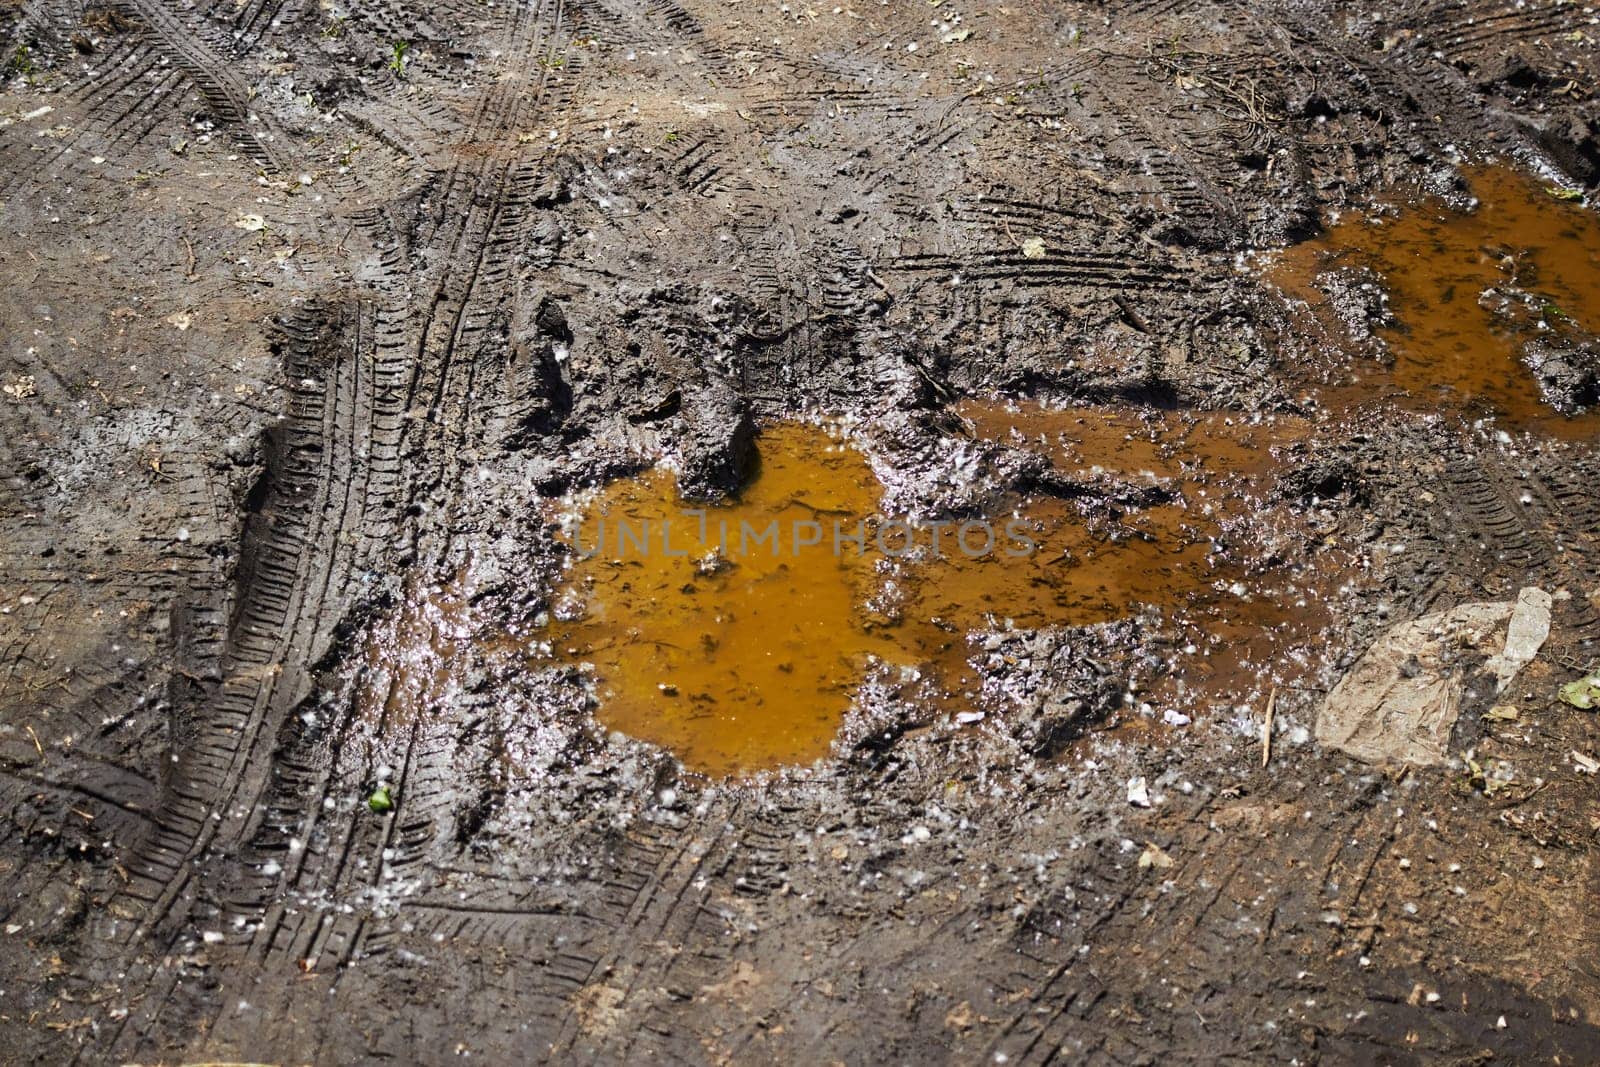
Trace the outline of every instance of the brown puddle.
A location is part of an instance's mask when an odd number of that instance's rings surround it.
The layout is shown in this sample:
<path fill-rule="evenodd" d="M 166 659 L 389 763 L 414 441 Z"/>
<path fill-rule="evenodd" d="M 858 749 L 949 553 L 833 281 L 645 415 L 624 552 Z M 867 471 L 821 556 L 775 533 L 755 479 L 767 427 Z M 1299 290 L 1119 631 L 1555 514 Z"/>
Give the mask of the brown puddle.
<path fill-rule="evenodd" d="M 1268 414 L 1253 418 L 1232 412 L 1116 411 L 1083 407 L 1054 408 L 1036 403 L 1006 406 L 968 401 L 958 408 L 982 438 L 1004 442 L 1048 456 L 1058 470 L 1075 477 L 1110 476 L 1126 484 L 1144 480 L 1175 493 L 1175 501 L 1131 512 L 1116 525 L 1117 540 L 1111 544 L 1082 530 L 1067 548 L 1083 551 L 1075 584 L 1101 583 L 1108 592 L 1097 617 L 1046 615 L 1041 622 L 1078 624 L 1127 616 L 1132 603 L 1162 607 L 1165 622 L 1187 640 L 1190 652 L 1175 659 L 1173 673 L 1150 698 L 1191 717 L 1209 705 L 1250 697 L 1276 683 L 1293 684 L 1308 670 L 1282 658 L 1287 654 L 1303 655 L 1330 617 L 1327 601 L 1343 563 L 1325 550 L 1314 569 L 1264 562 L 1279 557 L 1277 539 L 1300 543 L 1313 539 L 1298 516 L 1269 500 L 1281 466 L 1280 450 L 1311 437 L 1312 425 L 1302 417 Z"/>
<path fill-rule="evenodd" d="M 902 557 L 907 531 L 876 514 L 882 492 L 865 458 L 823 429 L 798 423 L 772 427 L 760 437 L 760 472 L 734 503 L 707 508 L 704 520 L 685 512 L 669 473 L 658 470 L 604 487 L 584 509 L 575 544 L 594 555 L 574 560 L 547 635 L 559 659 L 593 664 L 603 725 L 671 749 L 691 770 L 718 776 L 815 761 L 826 754 L 873 657 L 931 675 L 948 711 L 980 706 L 967 631 L 1089 624 L 1131 616 L 1142 604 L 1162 608 L 1175 624 L 1205 632 L 1190 650 L 1192 685 L 1215 689 L 1220 680 L 1253 682 L 1262 656 L 1321 614 L 1250 572 L 1249 547 L 1223 548 L 1223 521 L 1254 496 L 1253 480 L 1273 463 L 1269 447 L 1307 433 L 1301 422 L 1229 426 L 1225 416 L 1139 418 L 1085 410 L 1004 409 L 970 404 L 962 408 L 981 438 L 1042 437 L 1064 471 L 1115 465 L 1121 478 L 1144 471 L 1182 496 L 1172 503 L 1131 511 L 1118 521 L 1087 521 L 1071 503 L 1050 497 L 1016 502 L 1017 510 L 971 525 L 943 526 L 937 554 L 931 526 L 910 533 L 918 553 Z M 778 543 L 754 540 L 776 520 Z M 865 552 L 848 538 L 865 533 Z"/>
<path fill-rule="evenodd" d="M 670 749 L 693 770 L 719 775 L 814 760 L 826 754 L 870 654 L 893 651 L 893 643 L 868 631 L 862 608 L 871 591 L 871 559 L 847 546 L 834 555 L 831 523 L 838 518 L 847 532 L 877 508 L 879 488 L 864 458 L 817 428 L 793 425 L 768 430 L 760 440 L 760 471 L 735 503 L 705 509 L 705 528 L 678 498 L 673 475 L 659 468 L 636 479 L 613 482 L 598 493 L 575 532 L 578 547 L 595 555 L 576 559 L 550 625 L 549 639 L 558 656 L 594 663 L 603 724 Z M 826 529 L 830 541 L 795 549 L 795 523 L 814 523 Z M 757 540 L 777 521 L 781 542 Z"/>
<path fill-rule="evenodd" d="M 1534 373 L 1521 359 L 1522 345 L 1533 339 L 1549 341 L 1600 331 L 1600 217 L 1582 206 L 1563 202 L 1518 172 L 1502 166 L 1481 166 L 1465 170 L 1478 205 L 1471 213 L 1456 212 L 1435 199 L 1425 199 L 1394 211 L 1345 214 L 1321 236 L 1286 250 L 1268 274 L 1273 283 L 1326 313 L 1326 272 L 1343 266 L 1374 270 L 1389 295 L 1394 324 L 1377 329 L 1393 356 L 1392 368 L 1363 358 L 1351 361 L 1353 396 L 1400 389 L 1408 406 L 1427 412 L 1450 408 L 1499 416 L 1507 427 L 1571 439 L 1593 437 L 1600 428 L 1600 410 L 1567 418 L 1547 404 Z"/>

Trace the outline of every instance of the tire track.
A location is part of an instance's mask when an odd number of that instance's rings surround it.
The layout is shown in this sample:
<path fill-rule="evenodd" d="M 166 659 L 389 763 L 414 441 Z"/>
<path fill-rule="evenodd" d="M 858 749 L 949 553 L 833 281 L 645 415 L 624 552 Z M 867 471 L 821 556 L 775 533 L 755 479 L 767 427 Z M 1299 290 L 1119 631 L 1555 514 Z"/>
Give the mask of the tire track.
<path fill-rule="evenodd" d="M 262 124 L 249 106 L 249 94 L 228 69 L 228 63 L 206 42 L 204 33 L 197 33 L 169 9 L 165 0 L 112 0 L 112 7 L 140 23 L 201 94 L 210 109 L 234 134 L 243 152 L 260 165 L 275 171 L 283 170 L 282 155 L 276 143 L 276 135 L 268 128 L 261 137 L 249 127 Z"/>
<path fill-rule="evenodd" d="M 173 805 L 157 838 L 135 866 L 130 896 L 147 904 L 137 938 L 192 896 L 188 866 L 208 851 L 233 852 L 199 807 L 212 796 L 218 811 L 242 813 L 245 823 L 222 828 L 249 843 L 236 857 L 243 879 L 233 888 L 230 914 L 254 930 L 242 951 L 276 970 L 285 952 L 319 956 L 336 969 L 360 950 L 364 928 L 331 918 L 286 920 L 282 904 L 294 885 L 331 893 L 373 883 L 380 853 L 395 851 L 399 869 L 418 866 L 436 821 L 403 805 L 393 820 L 329 819 L 333 837 L 295 863 L 283 863 L 291 833 L 320 834 L 314 816 L 342 782 L 336 766 L 296 753 L 294 710 L 311 684 L 295 650 L 325 648 L 331 625 L 348 614 L 357 563 L 379 544 L 369 526 L 374 512 L 393 510 L 449 479 L 460 449 L 441 445 L 431 424 L 439 413 L 449 414 L 448 440 L 459 444 L 474 428 L 471 400 L 478 370 L 473 355 L 489 311 L 506 299 L 506 275 L 484 268 L 502 224 L 516 216 L 503 208 L 516 160 L 487 158 L 451 169 L 442 184 L 445 226 L 423 238 L 442 250 L 443 269 L 422 315 L 384 310 L 325 318 L 315 312 L 287 325 L 286 377 L 297 386 L 274 462 L 269 468 L 247 553 L 218 705 L 191 756 L 180 759 Z M 519 84 L 553 48 L 562 23 L 559 3 L 521 9 L 509 37 L 516 75 L 499 80 L 480 100 L 473 118 L 473 140 L 507 142 L 544 98 Z M 417 749 L 418 727 L 411 728 L 404 761 L 407 782 L 454 773 L 438 747 Z M 122 1029 L 128 1054 L 139 1053 L 138 1036 L 153 1031 L 162 997 Z M 380 248 L 388 231 L 380 214 L 358 220 L 377 229 Z M 399 837 L 372 836 L 383 826 L 395 827 Z M 352 881 L 358 858 L 368 874 Z"/>

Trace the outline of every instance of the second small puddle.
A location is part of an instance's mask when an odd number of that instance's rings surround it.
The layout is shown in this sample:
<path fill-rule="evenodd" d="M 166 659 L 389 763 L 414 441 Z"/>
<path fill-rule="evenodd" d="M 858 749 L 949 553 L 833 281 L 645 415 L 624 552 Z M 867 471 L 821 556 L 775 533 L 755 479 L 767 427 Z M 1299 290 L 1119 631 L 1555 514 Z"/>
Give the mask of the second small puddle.
<path fill-rule="evenodd" d="M 1357 358 L 1336 371 L 1345 378 L 1332 392 L 1352 401 L 1396 388 L 1413 408 L 1424 411 L 1454 409 L 1497 416 L 1509 428 L 1570 439 L 1588 439 L 1600 432 L 1600 413 L 1593 409 L 1571 417 L 1548 405 L 1533 371 L 1522 361 L 1523 346 L 1532 340 L 1563 346 L 1600 331 L 1600 217 L 1584 206 L 1563 202 L 1519 172 L 1503 166 L 1477 166 L 1464 169 L 1477 206 L 1465 213 L 1429 197 L 1373 213 L 1348 212 L 1318 237 L 1284 251 L 1268 278 L 1321 314 L 1330 311 L 1325 296 L 1330 272 L 1342 268 L 1363 268 L 1389 296 L 1393 323 L 1376 329 L 1393 358 L 1392 367 Z"/>

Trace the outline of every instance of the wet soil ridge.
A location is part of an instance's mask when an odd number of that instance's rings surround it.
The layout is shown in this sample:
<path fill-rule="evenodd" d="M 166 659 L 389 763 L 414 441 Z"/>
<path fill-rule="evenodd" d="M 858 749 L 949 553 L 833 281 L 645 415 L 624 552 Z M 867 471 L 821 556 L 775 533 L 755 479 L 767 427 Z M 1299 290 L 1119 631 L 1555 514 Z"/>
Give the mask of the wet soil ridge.
<path fill-rule="evenodd" d="M 1406 188 L 1467 208 L 1458 160 L 1503 159 L 1530 174 L 1579 235 L 1599 173 L 1594 15 L 1573 4 L 1304 5 L 719 6 L 692 0 L 346 5 L 0 3 L 0 583 L 0 1058 L 22 1062 L 696 1061 L 1427 1060 L 1596 1060 L 1593 908 L 1596 717 L 1548 696 L 1594 665 L 1600 512 L 1592 435 L 1592 324 L 1543 213 L 1516 216 L 1537 242 L 1483 231 L 1451 301 L 1525 368 L 1440 394 L 1420 362 L 1407 401 L 1366 404 L 1408 371 L 1409 311 L 1444 301 L 1431 277 L 1349 252 L 1314 284 L 1341 309 L 1334 323 L 1285 305 L 1249 259 L 1361 214 L 1429 253 L 1516 206 L 1453 219 L 1392 197 Z M 839 415 L 871 461 L 883 514 L 963 518 L 1022 510 L 1064 531 L 1078 578 L 961 564 L 926 582 L 911 563 L 869 576 L 927 669 L 866 665 L 827 759 L 736 785 L 690 776 L 668 751 L 607 727 L 597 668 L 529 651 L 558 624 L 567 555 L 547 517 L 554 502 L 665 465 L 711 502 L 749 480 L 753 426 Z M 1527 587 L 1552 594 L 1549 639 L 1491 706 L 1465 692 L 1443 765 L 1399 774 L 1326 752 L 1312 735 L 1327 690 L 1395 627 L 1469 604 L 1509 604 Z M 989 424 L 960 400 L 1041 397 Z M 1394 366 L 1336 396 L 1362 352 Z"/>

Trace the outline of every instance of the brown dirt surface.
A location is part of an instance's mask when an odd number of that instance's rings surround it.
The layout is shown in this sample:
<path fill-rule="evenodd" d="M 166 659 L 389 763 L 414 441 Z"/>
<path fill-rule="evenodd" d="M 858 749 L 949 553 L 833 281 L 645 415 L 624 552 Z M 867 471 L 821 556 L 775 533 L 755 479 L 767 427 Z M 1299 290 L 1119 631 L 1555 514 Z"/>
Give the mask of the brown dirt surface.
<path fill-rule="evenodd" d="M 1600 245 L 1600 13 L 1577 1 L 968 3 L 963 0 L 503 0 L 412 5 L 401 0 L 0 0 L 0 940 L 0 1062 L 23 1063 L 1418 1063 L 1600 1063 L 1600 717 L 1556 695 L 1600 663 Z M 724 508 L 826 509 L 783 437 L 825 423 L 871 504 L 920 522 L 1029 518 L 1061 536 L 1025 567 L 888 561 L 819 602 L 804 563 L 774 568 L 792 601 L 745 590 L 744 618 L 796 620 L 792 655 L 834 658 L 744 672 L 716 651 L 761 645 L 711 603 L 664 660 L 632 656 L 655 622 L 601 627 L 582 600 L 645 588 L 586 578 L 556 517 L 632 491 Z M 1443 766 L 1368 765 L 1314 740 L 1324 696 L 1396 624 L 1531 587 L 1554 594 L 1548 641 L 1505 692 L 1493 692 L 1476 648 L 1447 648 L 1460 715 Z M 813 723 L 740 749 L 737 722 L 718 718 L 714 759 L 692 723 L 789 678 Z M 654 575 L 651 596 L 714 596 L 737 580 Z M 862 633 L 837 645 L 814 634 L 861 597 Z M 650 723 L 652 692 L 692 709 L 690 731 Z"/>

